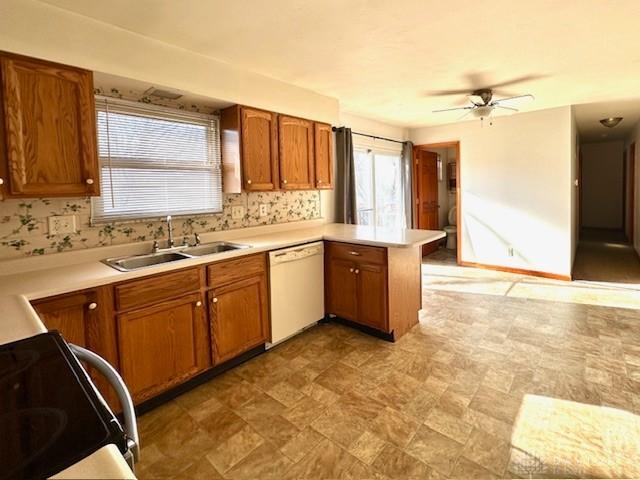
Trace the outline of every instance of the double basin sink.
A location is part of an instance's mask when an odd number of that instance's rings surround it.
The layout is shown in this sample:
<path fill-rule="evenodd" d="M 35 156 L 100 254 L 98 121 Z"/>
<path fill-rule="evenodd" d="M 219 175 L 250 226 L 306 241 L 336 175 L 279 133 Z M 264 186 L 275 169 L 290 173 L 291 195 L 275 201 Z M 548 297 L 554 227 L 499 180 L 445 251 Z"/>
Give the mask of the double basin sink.
<path fill-rule="evenodd" d="M 192 246 L 177 247 L 168 251 L 106 259 L 102 261 L 107 265 L 117 270 L 127 272 L 166 263 L 220 253 L 228 251 L 248 248 L 251 246 L 220 241 L 222 242 L 214 242 Z"/>

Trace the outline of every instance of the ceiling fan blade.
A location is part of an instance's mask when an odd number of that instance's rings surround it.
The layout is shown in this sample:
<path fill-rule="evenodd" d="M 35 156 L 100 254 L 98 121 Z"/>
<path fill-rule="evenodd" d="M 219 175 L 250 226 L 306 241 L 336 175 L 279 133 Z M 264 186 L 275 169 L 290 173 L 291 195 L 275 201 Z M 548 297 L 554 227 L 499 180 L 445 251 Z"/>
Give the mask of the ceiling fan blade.
<path fill-rule="evenodd" d="M 499 104 L 503 102 L 507 102 L 517 100 L 521 100 L 528 99 L 533 100 L 535 99 L 533 95 L 529 94 L 524 94 L 526 95 L 520 95 L 509 97 L 497 99 L 492 102 L 495 104 Z"/>
<path fill-rule="evenodd" d="M 432 113 L 436 113 L 452 111 L 461 110 L 472 110 L 477 107 L 471 106 L 467 106 L 465 107 L 459 107 L 443 109 L 433 110 Z"/>
<path fill-rule="evenodd" d="M 425 95 L 430 96 L 448 96 L 453 95 L 466 94 L 469 92 L 469 88 L 463 88 L 463 89 L 441 90 L 427 91 L 426 90 Z"/>
<path fill-rule="evenodd" d="M 486 86 L 485 88 L 494 89 L 507 86 L 525 82 L 539 79 L 547 77 L 547 75 L 536 74 L 532 74 L 514 78 L 510 80 L 505 81 Z"/>
<path fill-rule="evenodd" d="M 484 105 L 484 101 L 481 96 L 477 95 L 468 95 L 468 99 L 474 104 L 477 105 L 482 106 Z"/>
<path fill-rule="evenodd" d="M 471 113 L 472 109 L 468 109 L 463 115 L 456 119 L 456 121 L 460 121 L 464 119 L 466 117 Z"/>
<path fill-rule="evenodd" d="M 492 106 L 496 108 L 506 109 L 512 111 L 518 112 L 519 110 L 515 108 L 511 107 L 504 106 L 499 104 L 495 104 L 495 102 Z"/>

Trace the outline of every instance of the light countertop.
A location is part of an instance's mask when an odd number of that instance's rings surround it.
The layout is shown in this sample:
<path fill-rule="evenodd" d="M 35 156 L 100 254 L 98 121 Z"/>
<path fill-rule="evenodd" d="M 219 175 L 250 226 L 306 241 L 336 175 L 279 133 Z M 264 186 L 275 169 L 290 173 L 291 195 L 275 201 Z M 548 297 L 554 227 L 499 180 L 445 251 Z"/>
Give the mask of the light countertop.
<path fill-rule="evenodd" d="M 446 236 L 445 232 L 410 229 L 390 229 L 356 225 L 334 224 L 320 224 L 316 223 L 297 229 L 295 224 L 278 228 L 261 227 L 244 230 L 234 230 L 201 235 L 203 242 L 226 240 L 249 245 L 250 248 L 231 251 L 149 267 L 130 272 L 120 272 L 100 262 L 103 258 L 148 252 L 150 247 L 138 244 L 87 250 L 75 255 L 71 252 L 43 257 L 38 266 L 34 260 L 0 262 L 0 310 L 3 314 L 0 325 L 0 345 L 45 332 L 46 329 L 28 301 L 36 299 L 184 268 L 249 254 L 268 251 L 320 240 L 326 240 L 391 248 L 402 248 L 415 247 L 438 240 Z M 93 472 L 116 472 L 115 478 L 134 478 L 132 473 L 115 447 L 111 449 L 105 448 L 79 463 L 77 472 Z M 73 477 L 75 471 L 73 466 L 68 473 Z"/>

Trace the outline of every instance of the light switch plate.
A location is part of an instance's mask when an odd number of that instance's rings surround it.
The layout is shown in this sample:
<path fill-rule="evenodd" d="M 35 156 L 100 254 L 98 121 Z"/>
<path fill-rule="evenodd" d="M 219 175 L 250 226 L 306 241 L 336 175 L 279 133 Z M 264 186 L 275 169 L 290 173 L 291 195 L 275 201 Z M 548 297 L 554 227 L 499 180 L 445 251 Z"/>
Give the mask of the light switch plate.
<path fill-rule="evenodd" d="M 269 213 L 269 208 L 268 204 L 260 204 L 259 207 L 259 217 L 264 217 L 268 215 Z"/>
<path fill-rule="evenodd" d="M 235 220 L 241 219 L 244 217 L 244 213 L 245 209 L 243 206 L 233 206 L 232 209 L 232 219 L 237 219 Z"/>
<path fill-rule="evenodd" d="M 49 235 L 56 235 L 76 232 L 76 219 L 75 215 L 58 215 L 48 217 L 48 229 Z"/>

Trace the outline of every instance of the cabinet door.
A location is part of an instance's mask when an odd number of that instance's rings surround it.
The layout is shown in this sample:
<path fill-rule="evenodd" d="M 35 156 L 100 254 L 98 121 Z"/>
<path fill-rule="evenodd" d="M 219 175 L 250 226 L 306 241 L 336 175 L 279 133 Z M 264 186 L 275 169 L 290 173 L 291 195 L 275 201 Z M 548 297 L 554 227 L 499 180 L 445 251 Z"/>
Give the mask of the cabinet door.
<path fill-rule="evenodd" d="M 58 330 L 68 342 L 87 348 L 101 356 L 117 369 L 119 365 L 118 359 L 115 326 L 112 307 L 113 299 L 111 287 L 102 287 L 97 289 L 42 299 L 33 302 L 33 306 L 42 321 L 49 330 Z M 88 369 L 93 381 L 108 402 L 114 407 L 119 408 L 116 398 L 115 393 L 103 376 L 93 370 Z"/>
<path fill-rule="evenodd" d="M 248 350 L 266 342 L 269 334 L 268 327 L 268 298 L 265 274 L 259 274 L 215 288 L 209 292 L 209 301 L 211 320 L 210 324 L 213 349 L 212 353 L 214 364 L 219 364 L 231 359 Z"/>
<path fill-rule="evenodd" d="M 327 313 L 333 314 L 339 317 L 354 321 L 357 321 L 357 285 L 355 271 L 355 265 L 351 262 L 330 258 L 327 263 L 326 282 Z"/>
<path fill-rule="evenodd" d="M 366 264 L 356 264 L 357 290 L 358 305 L 357 308 L 357 322 L 387 332 L 387 279 L 386 268 L 380 265 Z"/>
<path fill-rule="evenodd" d="M 319 123 L 314 123 L 315 146 L 315 178 L 316 188 L 321 189 L 329 189 L 333 188 L 333 135 L 331 125 Z"/>
<path fill-rule="evenodd" d="M 0 162 L 3 171 L 2 178 L 7 177 L 3 192 L 5 197 L 75 196 L 100 195 L 99 182 L 92 72 L 19 56 L 0 53 L 1 98 L 3 109 L 1 121 L 4 139 Z"/>
<path fill-rule="evenodd" d="M 179 298 L 118 315 L 119 340 L 121 373 L 136 403 L 143 401 L 189 379 L 209 366 L 209 357 L 208 348 L 209 342 L 205 316 L 200 294 L 196 293 Z"/>
<path fill-rule="evenodd" d="M 277 114 L 251 108 L 241 107 L 242 163 L 244 189 L 250 191 L 278 190 L 278 154 L 277 131 Z"/>
<path fill-rule="evenodd" d="M 314 168 L 314 155 L 313 122 L 307 120 L 280 115 L 279 121 L 280 186 L 284 189 L 315 189 Z"/>

